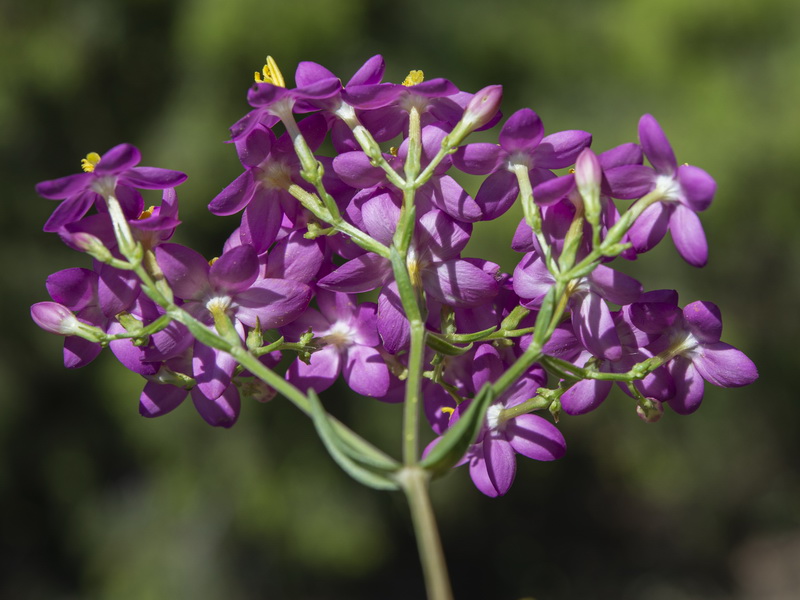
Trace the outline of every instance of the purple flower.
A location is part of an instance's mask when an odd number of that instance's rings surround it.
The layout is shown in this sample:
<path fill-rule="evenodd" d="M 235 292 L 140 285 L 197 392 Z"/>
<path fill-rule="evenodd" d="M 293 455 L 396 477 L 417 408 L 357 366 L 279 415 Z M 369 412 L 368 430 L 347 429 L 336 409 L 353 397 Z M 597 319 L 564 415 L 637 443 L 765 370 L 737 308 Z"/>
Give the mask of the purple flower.
<path fill-rule="evenodd" d="M 697 213 L 706 210 L 711 203 L 716 189 L 716 183 L 710 175 L 700 168 L 686 164 L 678 166 L 672 147 L 656 119 L 647 113 L 639 121 L 639 137 L 644 153 L 653 168 L 632 165 L 620 167 L 606 171 L 618 198 L 637 198 L 654 191 L 659 193 L 661 200 L 648 207 L 639 217 L 628 232 L 636 252 L 645 252 L 659 243 L 669 229 L 678 252 L 689 264 L 700 267 L 706 265 L 708 253 L 706 238 Z"/>
<path fill-rule="evenodd" d="M 540 367 L 536 367 L 527 373 L 489 407 L 484 428 L 458 465 L 469 464 L 469 472 L 474 484 L 483 493 L 491 497 L 503 496 L 510 489 L 516 473 L 516 453 L 535 460 L 550 461 L 560 458 L 566 452 L 566 445 L 563 435 L 552 423 L 537 415 L 525 414 L 506 420 L 502 415 L 503 410 L 520 404 L 536 395 L 536 389 L 544 384 L 546 377 Z M 490 344 L 481 344 L 470 358 L 474 361 L 469 388 L 478 389 L 499 377 L 505 367 L 496 349 Z M 469 404 L 466 400 L 451 413 L 450 425 L 454 424 Z M 429 450 L 438 442 L 438 437 L 425 451 Z M 444 407 L 445 412 L 453 411 Z"/>
<path fill-rule="evenodd" d="M 591 144 L 591 135 L 583 131 L 564 131 L 544 137 L 544 129 L 540 119 L 534 111 L 526 108 L 518 111 L 509 117 L 499 134 L 499 145 L 487 143 L 478 143 L 466 145 L 453 155 L 453 162 L 458 169 L 471 174 L 490 174 L 483 182 L 475 198 L 475 202 L 482 207 L 485 221 L 497 218 L 509 209 L 520 193 L 515 168 L 520 165 L 527 170 L 533 186 L 554 177 L 550 169 L 567 167 L 574 162 L 581 150 Z"/>
<path fill-rule="evenodd" d="M 143 202 L 137 189 L 164 189 L 174 187 L 185 181 L 186 175 L 180 172 L 152 167 L 136 167 L 142 158 L 138 149 L 128 144 L 122 144 L 112 148 L 102 156 L 92 152 L 81 162 L 85 172 L 39 183 L 35 188 L 38 194 L 48 199 L 63 200 L 45 224 L 44 231 L 54 232 L 65 226 L 81 219 L 95 203 L 101 211 L 105 208 L 102 198 L 108 196 L 115 196 L 119 201 L 125 215 L 130 219 L 137 219 L 142 212 Z"/>
<path fill-rule="evenodd" d="M 593 355 L 613 361 L 622 358 L 622 348 L 610 310 L 605 300 L 621 305 L 629 304 L 638 299 L 642 291 L 641 284 L 629 276 L 603 265 L 599 265 L 589 275 L 574 281 L 568 290 L 573 330 L 580 341 Z M 514 271 L 514 290 L 520 298 L 527 300 L 524 305 L 530 308 L 537 308 L 555 281 L 542 260 L 534 251 L 524 256 Z"/>
<path fill-rule="evenodd" d="M 297 360 L 292 363 L 287 372 L 287 379 L 302 390 L 312 388 L 319 393 L 332 385 L 341 372 L 350 388 L 357 393 L 368 396 L 379 397 L 385 396 L 388 391 L 390 382 L 389 370 L 377 348 L 380 344 L 377 329 L 376 305 L 372 303 L 357 304 L 354 296 L 345 294 L 320 291 L 316 298 L 320 310 L 309 309 L 298 319 L 282 331 L 293 340 L 310 328 L 322 348 L 312 354 L 309 363 Z"/>
<path fill-rule="evenodd" d="M 305 284 L 288 280 L 259 278 L 259 262 L 255 250 L 249 245 L 235 247 L 227 251 L 211 265 L 198 253 L 181 245 L 169 243 L 158 246 L 155 252 L 158 262 L 176 297 L 184 301 L 183 308 L 199 320 L 210 325 L 216 317 L 225 315 L 233 320 L 242 339 L 244 335 L 244 326 L 271 329 L 287 324 L 299 316 L 307 307 L 311 297 L 311 289 Z M 230 355 L 196 342 L 193 353 L 193 373 L 203 394 L 212 400 L 220 396 L 229 385 L 236 362 Z"/>
<path fill-rule="evenodd" d="M 661 334 L 660 338 L 649 347 L 655 353 L 668 352 L 674 356 L 666 366 L 674 381 L 675 395 L 667 401 L 670 407 L 680 414 L 689 414 L 696 411 L 703 399 L 704 381 L 720 387 L 738 387 L 750 384 L 758 378 L 757 368 L 746 355 L 731 345 L 720 341 L 722 330 L 721 314 L 717 306 L 711 302 L 697 301 L 688 305 L 682 310 L 670 302 L 644 302 L 631 305 L 631 316 L 634 324 L 644 332 Z"/>

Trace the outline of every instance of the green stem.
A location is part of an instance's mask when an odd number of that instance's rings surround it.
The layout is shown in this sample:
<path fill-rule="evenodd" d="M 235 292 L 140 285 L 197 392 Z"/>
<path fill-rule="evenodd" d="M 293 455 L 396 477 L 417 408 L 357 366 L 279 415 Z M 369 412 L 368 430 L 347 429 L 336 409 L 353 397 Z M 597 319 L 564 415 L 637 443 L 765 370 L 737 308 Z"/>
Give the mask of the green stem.
<path fill-rule="evenodd" d="M 428 600 L 453 600 L 453 596 L 446 563 L 435 517 L 429 494 L 429 474 L 421 468 L 415 466 L 402 468 L 398 473 L 397 478 L 405 494 L 408 501 L 417 542 L 420 559 L 424 575 Z"/>

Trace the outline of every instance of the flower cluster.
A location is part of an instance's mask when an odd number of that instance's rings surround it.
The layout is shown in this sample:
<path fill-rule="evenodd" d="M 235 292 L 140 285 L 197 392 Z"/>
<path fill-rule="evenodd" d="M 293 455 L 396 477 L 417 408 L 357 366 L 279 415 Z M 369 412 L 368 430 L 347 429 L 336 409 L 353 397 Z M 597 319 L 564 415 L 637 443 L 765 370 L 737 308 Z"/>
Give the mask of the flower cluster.
<path fill-rule="evenodd" d="M 107 344 L 123 365 L 146 379 L 140 398 L 140 413 L 150 418 L 168 413 L 190 395 L 198 412 L 209 424 L 228 427 L 236 422 L 243 399 L 265 400 L 292 388 L 312 399 L 342 376 L 352 391 L 387 402 L 420 402 L 437 437 L 425 452 L 432 462 L 444 452 L 460 423 L 471 422 L 471 406 L 491 394 L 455 463 L 467 464 L 476 487 L 489 496 L 505 495 L 514 480 L 516 453 L 537 460 L 554 460 L 565 454 L 565 440 L 551 420 L 532 412 L 583 414 L 597 407 L 618 383 L 644 420 L 656 420 L 666 405 L 682 415 L 698 409 L 705 382 L 726 387 L 745 385 L 757 379 L 755 366 L 743 353 L 720 341 L 721 319 L 716 305 L 698 301 L 681 308 L 674 290 L 644 291 L 639 282 L 606 264 L 618 255 L 630 260 L 654 247 L 670 231 L 679 254 L 693 266 L 706 264 L 707 246 L 697 213 L 709 207 L 715 191 L 714 179 L 698 167 L 679 164 L 657 120 L 647 114 L 639 121 L 639 141 L 595 154 L 587 131 L 546 133 L 538 115 L 527 107 L 512 113 L 501 127 L 498 144 L 463 142 L 470 133 L 499 123 L 500 85 L 469 94 L 445 79 L 427 80 L 416 70 L 401 84 L 384 82 L 384 59 L 375 55 L 345 83 L 316 62 L 300 63 L 291 89 L 270 57 L 247 96 L 251 111 L 230 128 L 243 171 L 208 204 L 215 215 L 242 215 L 219 257 L 210 259 L 169 239 L 179 224 L 176 188 L 186 177 L 179 172 L 137 166 L 140 152 L 127 144 L 84 159 L 84 173 L 38 184 L 39 195 L 61 201 L 44 228 L 95 259 L 91 268 L 70 268 L 51 275 L 46 284 L 52 300 L 32 306 L 32 318 L 44 329 L 65 336 L 64 361 L 67 368 L 87 365 Z M 523 257 L 510 274 L 488 259 L 462 256 L 475 224 L 503 215 L 519 199 L 525 214 L 510 243 Z M 486 176 L 474 197 L 459 184 L 457 172 Z M 145 209 L 140 189 L 164 189 L 161 206 Z M 281 362 L 287 387 L 267 374 Z M 334 156 L 319 152 L 327 139 Z"/>

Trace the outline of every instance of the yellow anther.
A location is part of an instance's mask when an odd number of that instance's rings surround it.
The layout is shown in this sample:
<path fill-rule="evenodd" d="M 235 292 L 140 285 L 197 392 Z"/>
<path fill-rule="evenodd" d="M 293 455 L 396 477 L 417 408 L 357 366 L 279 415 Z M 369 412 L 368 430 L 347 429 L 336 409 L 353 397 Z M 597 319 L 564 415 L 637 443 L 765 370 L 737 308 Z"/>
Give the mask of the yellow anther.
<path fill-rule="evenodd" d="M 282 74 L 275 61 L 271 56 L 266 56 L 266 62 L 261 73 L 255 72 L 254 77 L 256 83 L 268 83 L 280 87 L 286 87 L 285 81 Z"/>
<path fill-rule="evenodd" d="M 214 257 L 208 261 L 209 266 L 211 266 L 220 258 L 218 257 Z"/>
<path fill-rule="evenodd" d="M 402 83 L 402 85 L 408 87 L 416 85 L 422 83 L 424 80 L 424 75 L 423 71 L 419 70 L 412 70 L 405 79 Z"/>
<path fill-rule="evenodd" d="M 451 416 L 454 414 L 455 408 L 451 407 L 442 407 L 441 410 L 442 412 Z"/>
<path fill-rule="evenodd" d="M 389 148 L 389 154 L 394 157 L 397 157 L 398 153 L 398 148 L 393 146 Z"/>
<path fill-rule="evenodd" d="M 155 209 L 155 206 L 150 206 L 150 207 L 143 211 L 138 218 L 140 220 L 146 219 L 151 217 Z"/>
<path fill-rule="evenodd" d="M 89 152 L 85 158 L 81 160 L 81 166 L 84 172 L 93 172 L 96 166 L 100 161 L 101 157 L 98 153 L 94 152 Z"/>

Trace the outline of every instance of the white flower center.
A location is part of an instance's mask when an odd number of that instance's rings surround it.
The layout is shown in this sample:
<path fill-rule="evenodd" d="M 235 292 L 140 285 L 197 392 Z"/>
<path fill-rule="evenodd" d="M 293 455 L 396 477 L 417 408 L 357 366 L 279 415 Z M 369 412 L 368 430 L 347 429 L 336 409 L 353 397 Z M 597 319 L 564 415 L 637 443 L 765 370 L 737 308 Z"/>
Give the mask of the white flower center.
<path fill-rule="evenodd" d="M 489 407 L 487 411 L 486 417 L 487 425 L 491 431 L 495 431 L 499 430 L 502 425 L 500 421 L 500 416 L 503 409 L 503 406 L 499 404 L 496 404 Z"/>
<path fill-rule="evenodd" d="M 232 299 L 228 296 L 217 296 L 209 299 L 206 303 L 206 308 L 213 314 L 224 314 L 231 307 Z"/>
<path fill-rule="evenodd" d="M 676 179 L 670 175 L 659 175 L 656 179 L 655 189 L 660 192 L 664 201 L 678 201 L 682 196 L 682 188 Z"/>
<path fill-rule="evenodd" d="M 357 331 L 351 324 L 341 321 L 337 321 L 322 338 L 327 345 L 332 345 L 340 349 L 345 348 L 353 344 Z"/>

